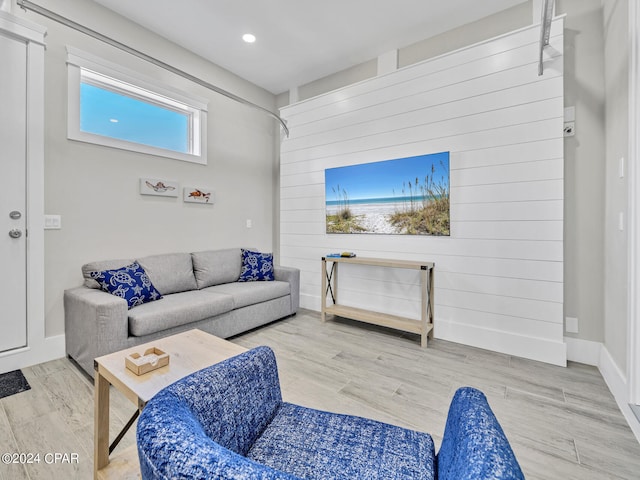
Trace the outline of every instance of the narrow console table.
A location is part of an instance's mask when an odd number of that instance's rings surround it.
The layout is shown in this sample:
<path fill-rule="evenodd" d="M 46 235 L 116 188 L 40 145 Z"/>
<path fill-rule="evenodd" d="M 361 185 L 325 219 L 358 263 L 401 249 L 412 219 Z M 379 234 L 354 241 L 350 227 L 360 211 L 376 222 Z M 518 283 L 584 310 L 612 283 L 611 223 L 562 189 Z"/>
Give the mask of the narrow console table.
<path fill-rule="evenodd" d="M 434 300 L 434 262 L 424 262 L 371 258 L 350 257 L 322 257 L 321 320 L 326 321 L 326 313 L 417 334 L 421 335 L 421 346 L 426 348 L 428 336 L 433 336 Z M 338 304 L 338 267 L 340 263 L 392 268 L 409 269 L 419 270 L 421 282 L 421 319 L 419 320 L 353 307 Z M 331 304 L 327 306 L 327 294 L 331 299 Z M 327 268 L 327 262 L 331 263 L 330 269 Z"/>

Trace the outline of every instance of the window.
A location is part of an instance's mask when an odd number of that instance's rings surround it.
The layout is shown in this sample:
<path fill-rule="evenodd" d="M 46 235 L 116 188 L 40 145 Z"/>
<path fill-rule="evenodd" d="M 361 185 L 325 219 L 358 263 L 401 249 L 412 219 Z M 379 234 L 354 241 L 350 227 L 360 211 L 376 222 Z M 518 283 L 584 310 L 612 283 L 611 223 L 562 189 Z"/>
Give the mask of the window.
<path fill-rule="evenodd" d="M 136 88 L 90 71 L 81 70 L 80 99 L 80 131 L 166 149 L 183 153 L 193 153 L 193 144 L 190 133 L 198 111 L 169 100 L 147 92 L 140 92 Z"/>
<path fill-rule="evenodd" d="M 69 103 L 68 138 L 75 140 L 198 163 L 206 164 L 206 101 L 189 96 L 153 81 L 80 51 L 67 47 L 69 75 Z"/>

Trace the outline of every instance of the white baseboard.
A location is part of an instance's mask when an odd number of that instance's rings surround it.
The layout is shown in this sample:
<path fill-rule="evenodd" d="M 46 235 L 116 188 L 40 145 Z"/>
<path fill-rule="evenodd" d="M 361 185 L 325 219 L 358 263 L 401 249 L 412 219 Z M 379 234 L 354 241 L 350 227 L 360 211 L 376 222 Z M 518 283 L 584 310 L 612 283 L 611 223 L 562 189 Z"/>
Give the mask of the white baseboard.
<path fill-rule="evenodd" d="M 629 396 L 629 391 L 627 377 L 617 365 L 605 346 L 603 345 L 601 349 L 600 358 L 598 367 L 609 389 L 613 395 L 619 407 L 639 443 L 640 441 L 640 422 L 633 412 L 628 402 Z"/>
<path fill-rule="evenodd" d="M 565 337 L 564 339 L 567 346 L 567 360 L 598 367 L 600 363 L 600 358 L 602 346 L 602 343 L 569 337 Z"/>
<path fill-rule="evenodd" d="M 547 339 L 514 334 L 509 332 L 474 327 L 467 324 L 460 324 L 453 322 L 439 320 L 435 326 L 435 337 L 441 339 L 507 354 L 561 366 L 566 366 L 567 354 L 566 344 L 562 342 L 555 342 Z"/>
<path fill-rule="evenodd" d="M 320 297 L 316 295 L 313 295 L 301 293 L 300 296 L 300 307 L 311 310 L 320 312 L 321 308 L 321 304 Z"/>
<path fill-rule="evenodd" d="M 51 337 L 46 337 L 37 345 L 3 353 L 0 357 L 0 372 L 3 373 L 23 368 L 57 359 L 65 356 L 65 335 L 58 335 Z"/>
<path fill-rule="evenodd" d="M 567 354 L 567 345 L 563 342 L 554 342 L 547 339 L 513 334 L 508 332 L 487 329 L 474 327 L 467 324 L 460 324 L 448 321 L 437 320 L 435 324 L 434 337 L 440 339 L 521 357 L 562 366 L 566 366 Z M 300 307 L 316 311 L 320 311 L 321 304 L 318 295 L 300 294 Z"/>
<path fill-rule="evenodd" d="M 567 337 L 564 338 L 567 345 L 567 356 L 569 360 L 597 367 L 637 440 L 640 442 L 640 422 L 633 412 L 628 402 L 629 396 L 627 377 L 618 366 L 615 362 L 605 346 L 602 343 Z"/>

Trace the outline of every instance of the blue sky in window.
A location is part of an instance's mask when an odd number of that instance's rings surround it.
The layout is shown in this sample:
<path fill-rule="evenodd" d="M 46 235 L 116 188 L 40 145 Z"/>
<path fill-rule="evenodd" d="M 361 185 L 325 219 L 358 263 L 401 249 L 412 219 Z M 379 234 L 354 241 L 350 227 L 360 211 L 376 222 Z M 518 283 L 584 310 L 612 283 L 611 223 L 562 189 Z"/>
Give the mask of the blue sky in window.
<path fill-rule="evenodd" d="M 189 120 L 187 115 L 127 96 L 123 95 L 85 83 L 81 83 L 80 102 L 80 130 L 85 132 L 184 153 L 189 153 Z"/>
<path fill-rule="evenodd" d="M 333 203 L 336 199 L 335 189 L 339 188 L 347 192 L 349 200 L 378 199 L 406 196 L 410 195 L 409 182 L 411 182 L 414 196 L 419 191 L 415 189 L 416 177 L 419 185 L 425 185 L 425 177 L 432 176 L 433 181 L 445 185 L 449 189 L 449 152 L 440 153 L 341 167 L 325 170 L 325 198 L 328 203 Z"/>

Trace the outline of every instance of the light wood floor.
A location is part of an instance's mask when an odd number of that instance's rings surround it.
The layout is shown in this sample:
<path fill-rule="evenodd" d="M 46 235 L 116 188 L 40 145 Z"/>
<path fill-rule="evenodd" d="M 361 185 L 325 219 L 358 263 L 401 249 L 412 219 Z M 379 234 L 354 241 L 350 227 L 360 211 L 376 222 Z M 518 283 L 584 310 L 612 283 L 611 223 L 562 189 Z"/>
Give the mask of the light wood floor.
<path fill-rule="evenodd" d="M 566 369 L 438 340 L 430 341 L 428 349 L 420 349 L 417 337 L 342 319 L 321 323 L 316 312 L 302 311 L 296 316 L 231 339 L 246 348 L 268 344 L 276 352 L 285 400 L 317 408 L 359 415 L 431 433 L 439 448 L 450 398 L 459 386 L 470 385 L 481 389 L 487 396 L 510 441 L 528 480 L 640 479 L 640 447 L 617 407 L 599 372 L 593 367 L 572 363 Z M 88 479 L 92 478 L 93 386 L 71 361 L 62 359 L 23 369 L 32 390 L 0 400 L 0 452 L 40 453 L 41 463 L 24 466 L 0 464 L 0 479 Z M 112 439 L 133 412 L 133 406 L 124 397 L 112 392 Z M 57 453 L 78 454 L 79 462 L 72 464 L 46 464 L 44 454 Z M 136 441 L 133 428 L 117 449 L 125 448 Z"/>

